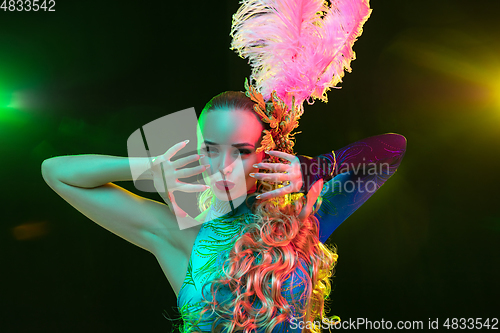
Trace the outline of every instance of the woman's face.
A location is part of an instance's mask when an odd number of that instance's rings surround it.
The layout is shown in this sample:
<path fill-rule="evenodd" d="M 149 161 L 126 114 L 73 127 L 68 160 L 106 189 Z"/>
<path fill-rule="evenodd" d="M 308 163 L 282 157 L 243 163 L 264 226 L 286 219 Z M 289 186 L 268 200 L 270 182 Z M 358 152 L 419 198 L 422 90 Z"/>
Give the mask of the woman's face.
<path fill-rule="evenodd" d="M 198 134 L 198 145 L 199 153 L 206 156 L 201 160 L 201 164 L 210 164 L 211 167 L 204 172 L 204 178 L 218 199 L 226 201 L 241 197 L 255 191 L 256 180 L 248 175 L 259 170 L 252 166 L 261 162 L 264 156 L 264 152 L 256 153 L 255 150 L 259 147 L 264 127 L 255 113 L 243 110 L 213 110 L 202 114 L 199 123 L 202 136 Z"/>

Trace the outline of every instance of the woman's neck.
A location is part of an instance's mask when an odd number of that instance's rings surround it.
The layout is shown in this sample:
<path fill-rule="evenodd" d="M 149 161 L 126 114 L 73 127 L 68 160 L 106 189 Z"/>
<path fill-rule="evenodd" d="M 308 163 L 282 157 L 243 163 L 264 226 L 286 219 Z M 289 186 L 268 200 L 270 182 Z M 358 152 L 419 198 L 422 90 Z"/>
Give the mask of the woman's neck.
<path fill-rule="evenodd" d="M 214 212 L 215 213 L 220 216 L 224 215 L 234 210 L 234 206 L 232 205 L 231 205 L 230 201 L 221 200 L 219 199 L 214 195 L 212 199 L 211 206 L 211 208 Z"/>
<path fill-rule="evenodd" d="M 212 219 L 217 218 L 225 215 L 231 213 L 234 215 L 240 215 L 248 210 L 247 205 L 247 196 L 243 196 L 231 201 L 223 200 L 218 199 L 215 195 L 212 198 L 211 204 L 209 208 L 210 212 L 206 217 Z"/>

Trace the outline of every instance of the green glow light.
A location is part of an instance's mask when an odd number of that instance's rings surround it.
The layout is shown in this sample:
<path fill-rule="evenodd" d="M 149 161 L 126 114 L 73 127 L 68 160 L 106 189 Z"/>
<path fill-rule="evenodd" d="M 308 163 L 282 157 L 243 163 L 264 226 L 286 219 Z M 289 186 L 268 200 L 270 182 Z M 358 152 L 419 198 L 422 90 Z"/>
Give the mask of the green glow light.
<path fill-rule="evenodd" d="M 12 97 L 12 93 L 4 91 L 1 88 L 0 91 L 0 108 L 9 107 L 10 103 L 11 105 Z"/>
<path fill-rule="evenodd" d="M 19 106 L 15 99 L 14 93 L 5 91 L 6 90 L 0 90 L 0 131 L 4 131 L 10 128 L 15 127 L 20 127 L 25 126 L 28 120 L 26 113 L 20 111 Z"/>

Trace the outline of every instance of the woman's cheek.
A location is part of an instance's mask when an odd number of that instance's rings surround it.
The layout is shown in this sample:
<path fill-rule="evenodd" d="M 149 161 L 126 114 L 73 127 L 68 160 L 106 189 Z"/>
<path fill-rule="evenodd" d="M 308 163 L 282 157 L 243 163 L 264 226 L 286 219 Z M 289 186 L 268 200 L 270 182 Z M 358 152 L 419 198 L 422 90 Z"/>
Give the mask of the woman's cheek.
<path fill-rule="evenodd" d="M 217 169 L 218 162 L 219 162 L 217 157 L 205 157 L 204 156 L 202 165 L 210 165 L 210 167 L 205 171 L 203 171 L 211 177 L 213 174 L 218 172 L 218 167 Z"/>
<path fill-rule="evenodd" d="M 209 165 L 211 166 L 201 173 L 202 176 L 206 185 L 212 186 L 213 176 L 213 163 L 212 159 L 208 157 L 203 157 L 205 158 L 200 159 L 200 165 Z"/>
<path fill-rule="evenodd" d="M 265 153 L 264 152 L 260 152 L 256 154 L 255 159 L 255 163 L 253 164 L 260 163 L 261 163 L 265 157 Z"/>

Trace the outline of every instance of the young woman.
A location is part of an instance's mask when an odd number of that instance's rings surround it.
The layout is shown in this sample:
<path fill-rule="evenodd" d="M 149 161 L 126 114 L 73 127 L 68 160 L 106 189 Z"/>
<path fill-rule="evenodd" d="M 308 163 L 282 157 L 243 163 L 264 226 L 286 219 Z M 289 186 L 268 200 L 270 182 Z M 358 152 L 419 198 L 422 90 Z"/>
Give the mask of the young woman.
<path fill-rule="evenodd" d="M 98 224 L 155 255 L 176 294 L 183 319 L 185 332 L 319 332 L 321 325 L 314 324 L 325 320 L 324 301 L 330 293 L 330 277 L 337 259 L 336 252 L 323 244 L 333 231 L 374 193 L 397 169 L 406 149 L 406 138 L 397 134 L 386 134 L 365 139 L 315 158 L 296 156 L 293 151 L 293 131 L 298 125 L 305 100 L 326 99 L 326 91 L 340 82 L 345 68 L 350 71 L 349 63 L 354 57 L 352 47 L 371 11 L 366 0 L 341 0 L 329 3 L 321 1 L 244 0 L 233 21 L 233 47 L 241 56 L 249 58 L 252 68 L 252 84 L 245 84 L 246 92 L 226 92 L 215 97 L 206 105 L 199 119 L 198 154 L 171 161 L 187 142 L 176 144 L 152 162 L 145 158 L 127 158 L 92 155 L 64 156 L 45 160 L 41 171 L 48 184 L 69 203 Z M 149 168 L 156 187 L 168 205 L 140 197 L 112 183 L 132 179 L 130 169 L 145 169 Z M 199 192 L 200 214 L 193 219 L 176 204 L 174 191 Z M 185 184 L 179 179 L 202 174 L 206 184 Z M 201 165 L 190 169 L 184 167 L 198 160 Z M 191 228 L 179 229 L 178 221 Z"/>
<path fill-rule="evenodd" d="M 150 165 L 149 159 L 90 155 L 62 156 L 44 160 L 41 173 L 49 186 L 74 207 L 99 225 L 155 255 L 178 298 L 178 303 L 186 323 L 185 330 L 211 331 L 213 324 L 225 325 L 228 332 L 236 328 L 256 328 L 263 332 L 266 327 L 274 327 L 275 331 L 302 332 L 300 322 L 324 317 L 322 300 L 329 292 L 329 277 L 336 259 L 335 253 L 322 245 L 337 226 L 369 198 L 396 170 L 405 152 L 406 140 L 398 134 L 387 134 L 369 138 L 317 158 L 298 157 L 278 151 L 269 151 L 268 156 L 280 156 L 290 163 L 265 163 L 266 152 L 256 152 L 262 144 L 263 132 L 267 126 L 253 110 L 254 102 L 241 92 L 227 92 L 217 96 L 208 103 L 199 119 L 204 144 L 200 143 L 200 154 L 170 162 L 171 158 L 185 146 L 185 142 L 177 144 L 154 160 L 151 177 L 159 185 L 164 175 L 168 186 L 182 178 L 203 173 L 207 185 L 185 185 L 182 190 L 188 192 L 205 192 L 199 200 L 207 209 L 195 219 L 200 223 L 180 231 L 175 216 L 165 204 L 138 196 L 114 184 L 115 181 L 133 180 L 130 171 L 134 164 Z M 263 179 L 273 183 L 290 182 L 279 189 L 265 192 Z M 246 203 L 232 209 L 227 195 L 229 190 L 233 202 L 242 196 Z M 312 206 L 321 191 L 323 203 L 313 215 Z M 183 168 L 186 164 L 200 159 L 200 167 Z M 308 191 L 306 198 L 293 192 Z M 312 170 L 314 163 L 325 167 Z M 286 201 L 297 195 L 294 204 Z M 261 174 L 258 169 L 273 171 Z M 159 164 L 163 164 L 163 176 Z"/>

